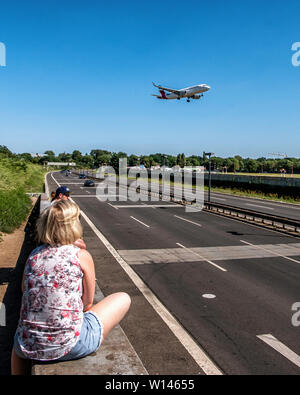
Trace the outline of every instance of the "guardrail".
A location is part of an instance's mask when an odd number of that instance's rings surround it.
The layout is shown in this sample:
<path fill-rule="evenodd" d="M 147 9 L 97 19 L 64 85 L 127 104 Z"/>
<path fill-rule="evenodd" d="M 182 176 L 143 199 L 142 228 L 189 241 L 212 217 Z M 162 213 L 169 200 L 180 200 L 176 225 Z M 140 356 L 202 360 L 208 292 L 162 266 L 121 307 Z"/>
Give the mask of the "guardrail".
<path fill-rule="evenodd" d="M 211 211 L 217 213 L 226 215 L 240 219 L 253 222 L 263 225 L 270 226 L 274 228 L 282 230 L 286 232 L 292 232 L 300 235 L 300 221 L 285 217 L 277 216 L 256 211 L 217 203 L 205 202 L 204 207 L 205 211 Z"/>

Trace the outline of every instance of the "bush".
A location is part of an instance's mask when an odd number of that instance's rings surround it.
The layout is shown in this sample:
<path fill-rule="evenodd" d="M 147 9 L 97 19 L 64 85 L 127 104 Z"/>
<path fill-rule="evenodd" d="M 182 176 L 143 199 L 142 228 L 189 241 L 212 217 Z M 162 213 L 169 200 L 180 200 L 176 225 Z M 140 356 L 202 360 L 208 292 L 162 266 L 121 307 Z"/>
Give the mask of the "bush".
<path fill-rule="evenodd" d="M 28 195 L 25 194 L 23 187 L 18 188 L 13 190 L 0 190 L 0 232 L 10 233 L 16 228 L 20 226 L 25 220 L 31 207 L 31 201 Z"/>
<path fill-rule="evenodd" d="M 0 153 L 0 232 L 9 233 L 21 225 L 25 221 L 31 207 L 31 200 L 25 192 L 43 192 L 44 182 L 44 175 L 46 171 L 42 166 L 30 163 L 30 162 L 13 157 L 9 157 Z"/>

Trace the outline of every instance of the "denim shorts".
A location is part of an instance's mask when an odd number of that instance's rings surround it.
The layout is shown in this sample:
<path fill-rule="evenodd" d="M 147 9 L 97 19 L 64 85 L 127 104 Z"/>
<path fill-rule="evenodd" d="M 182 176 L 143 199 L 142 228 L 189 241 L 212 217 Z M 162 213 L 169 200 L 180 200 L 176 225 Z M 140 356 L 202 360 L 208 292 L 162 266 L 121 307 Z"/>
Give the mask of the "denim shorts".
<path fill-rule="evenodd" d="M 86 356 L 96 351 L 99 347 L 102 341 L 103 333 L 103 325 L 98 316 L 94 312 L 90 311 L 85 313 L 82 326 L 79 337 L 76 343 L 69 353 L 58 359 L 53 360 L 53 362 L 66 361 L 71 360 L 75 360 Z M 16 353 L 19 357 L 27 359 L 21 350 L 17 337 L 15 335 L 14 345 L 14 349 Z"/>

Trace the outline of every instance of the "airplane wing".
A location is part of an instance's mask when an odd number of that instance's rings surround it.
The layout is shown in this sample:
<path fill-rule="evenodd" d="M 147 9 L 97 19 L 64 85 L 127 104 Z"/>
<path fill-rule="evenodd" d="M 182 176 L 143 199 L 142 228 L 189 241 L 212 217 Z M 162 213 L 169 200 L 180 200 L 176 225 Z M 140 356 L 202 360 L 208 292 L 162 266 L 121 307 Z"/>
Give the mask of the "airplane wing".
<path fill-rule="evenodd" d="M 159 89 L 173 93 L 179 96 L 183 95 L 182 94 L 182 92 L 181 91 L 168 88 L 163 87 L 159 85 L 154 84 L 154 82 L 152 82 L 154 86 L 158 88 Z"/>

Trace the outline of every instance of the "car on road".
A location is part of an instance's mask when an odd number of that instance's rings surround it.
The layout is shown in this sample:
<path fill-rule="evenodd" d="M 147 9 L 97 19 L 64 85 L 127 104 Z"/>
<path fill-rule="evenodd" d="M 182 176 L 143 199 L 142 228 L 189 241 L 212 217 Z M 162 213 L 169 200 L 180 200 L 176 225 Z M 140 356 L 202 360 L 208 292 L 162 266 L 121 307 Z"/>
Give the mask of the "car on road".
<path fill-rule="evenodd" d="M 90 180 L 86 180 L 84 184 L 84 186 L 89 187 L 94 187 L 95 185 L 94 181 Z"/>
<path fill-rule="evenodd" d="M 86 175 L 84 174 L 80 174 L 79 177 L 79 179 L 86 179 Z"/>

